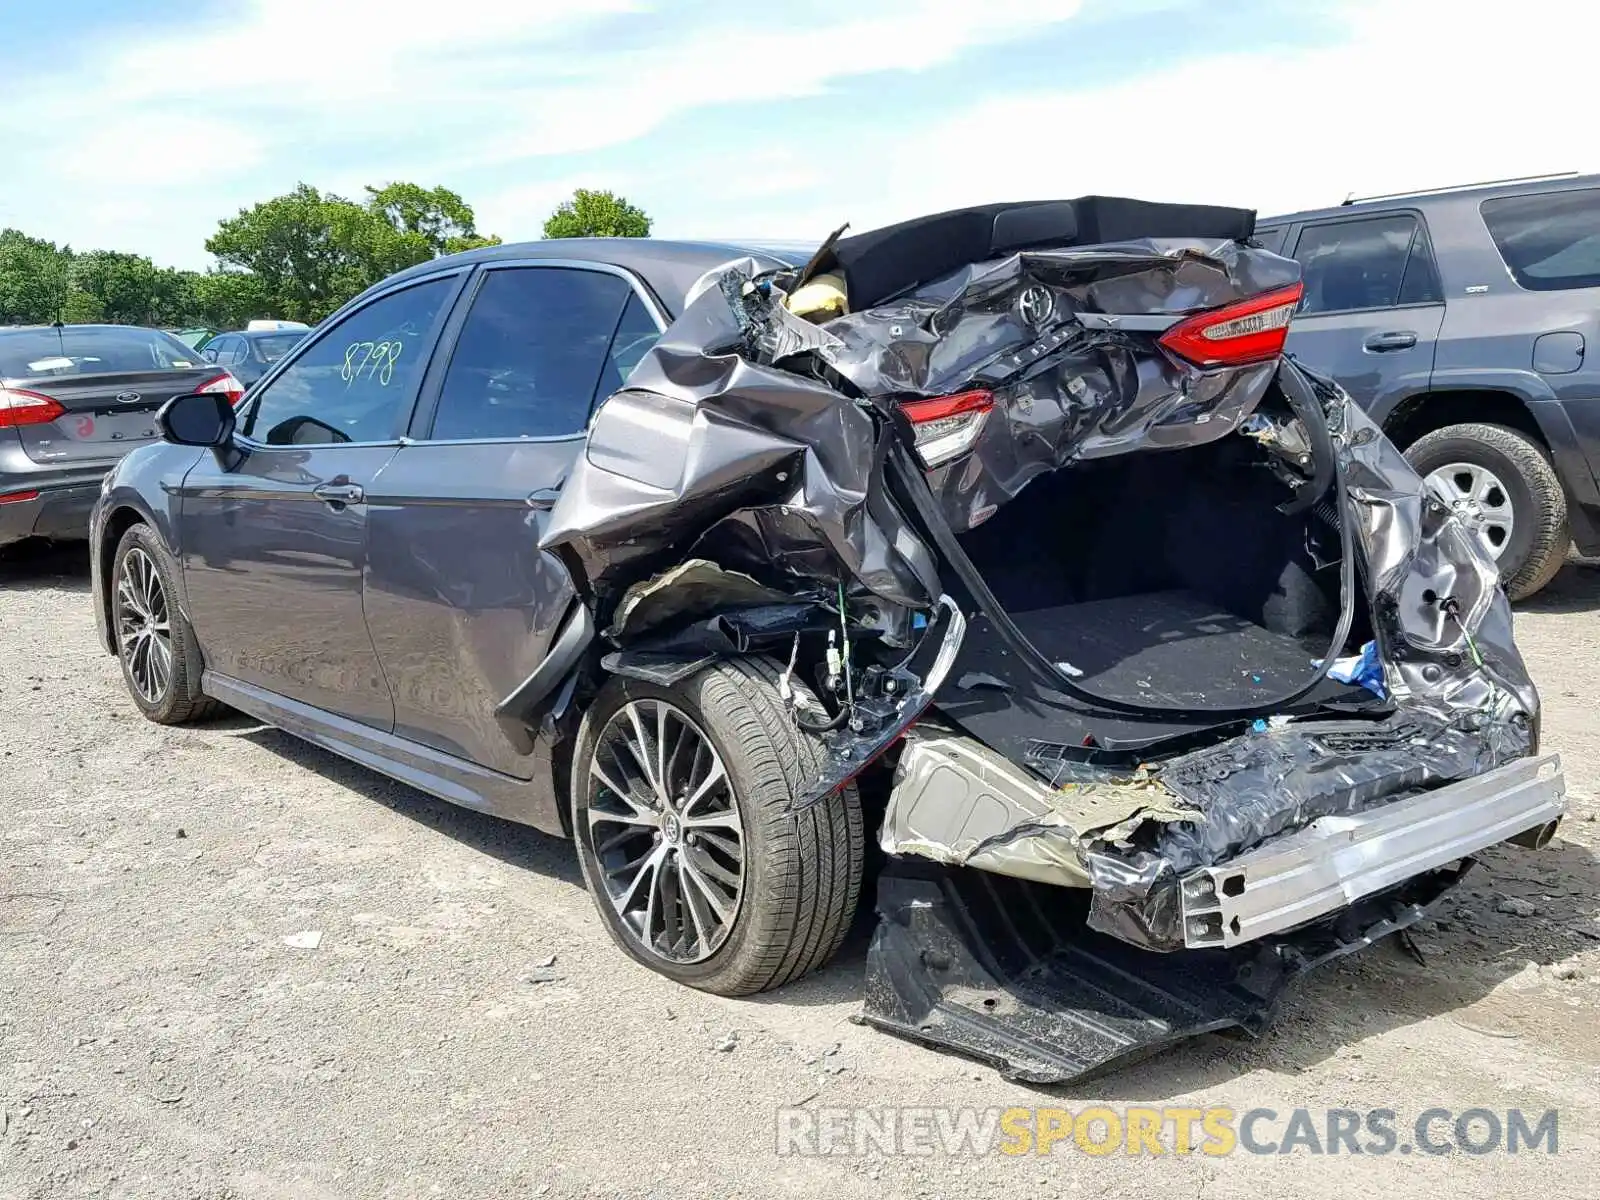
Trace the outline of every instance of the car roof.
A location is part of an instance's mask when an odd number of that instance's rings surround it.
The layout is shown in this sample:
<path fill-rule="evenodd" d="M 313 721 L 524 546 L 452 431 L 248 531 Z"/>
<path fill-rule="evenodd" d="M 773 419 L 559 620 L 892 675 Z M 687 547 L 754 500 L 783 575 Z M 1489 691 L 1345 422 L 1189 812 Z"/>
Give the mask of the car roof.
<path fill-rule="evenodd" d="M 804 264 L 819 243 L 775 240 L 740 242 L 676 240 L 616 237 L 598 238 L 550 239 L 485 247 L 439 258 L 411 267 L 385 280 L 382 287 L 411 278 L 419 278 L 454 267 L 514 260 L 557 259 L 599 263 L 622 268 L 643 279 L 673 317 L 678 314 L 691 287 L 710 269 L 737 258 L 752 257 L 769 261 L 774 266 Z"/>
<path fill-rule="evenodd" d="M 1507 196 L 1529 195 L 1584 188 L 1600 187 L 1600 174 L 1537 177 L 1519 181 L 1504 181 L 1439 188 L 1353 200 L 1347 203 L 1258 218 L 1257 229 L 1306 221 L 1446 203 L 1479 203 L 1486 199 Z"/>

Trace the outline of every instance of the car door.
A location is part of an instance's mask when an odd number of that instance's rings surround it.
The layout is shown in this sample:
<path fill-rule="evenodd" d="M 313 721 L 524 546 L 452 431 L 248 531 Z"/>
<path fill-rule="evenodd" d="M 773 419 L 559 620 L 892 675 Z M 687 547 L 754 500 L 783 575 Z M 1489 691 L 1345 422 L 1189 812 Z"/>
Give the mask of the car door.
<path fill-rule="evenodd" d="M 1400 399 L 1428 388 L 1444 306 L 1427 229 L 1415 212 L 1387 213 L 1314 222 L 1301 226 L 1292 254 L 1302 265 L 1305 293 L 1289 332 L 1287 350 L 1306 365 L 1335 377 L 1362 406 L 1384 417 Z"/>
<path fill-rule="evenodd" d="M 593 408 L 615 389 L 657 337 L 665 321 L 652 299 L 619 270 L 574 264 L 510 264 L 483 268 L 445 337 L 452 349 L 437 356 L 412 429 L 415 439 L 401 447 L 369 500 L 369 548 L 365 603 L 368 627 L 394 698 L 396 734 L 504 774 L 529 779 L 535 770 L 534 745 L 520 729 L 505 730 L 493 710 L 535 670 L 576 596 L 561 560 L 537 547 L 550 506 L 583 442 Z"/>
<path fill-rule="evenodd" d="M 364 622 L 362 604 L 368 510 L 366 495 L 397 448 L 440 328 L 466 273 L 460 270 L 382 292 L 335 320 L 299 350 L 246 404 L 233 450 L 201 458 L 185 479 L 179 517 L 181 559 L 190 614 L 210 671 L 385 731 L 392 727 L 393 704 Z"/>

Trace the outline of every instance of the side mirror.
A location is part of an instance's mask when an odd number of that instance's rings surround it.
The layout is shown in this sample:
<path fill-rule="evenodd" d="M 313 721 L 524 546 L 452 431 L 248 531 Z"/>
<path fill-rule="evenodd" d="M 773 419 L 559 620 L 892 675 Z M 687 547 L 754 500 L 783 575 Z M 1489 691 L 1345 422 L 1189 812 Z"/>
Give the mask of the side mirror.
<path fill-rule="evenodd" d="M 164 440 L 179 445 L 216 448 L 225 446 L 232 440 L 237 416 L 227 393 L 203 392 L 175 397 L 167 402 L 157 413 L 156 424 Z"/>

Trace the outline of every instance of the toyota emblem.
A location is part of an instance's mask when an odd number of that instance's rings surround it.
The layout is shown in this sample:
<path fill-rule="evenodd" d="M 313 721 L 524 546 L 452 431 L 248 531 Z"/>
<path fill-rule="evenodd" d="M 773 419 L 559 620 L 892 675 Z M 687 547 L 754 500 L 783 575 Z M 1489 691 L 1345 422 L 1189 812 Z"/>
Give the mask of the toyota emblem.
<path fill-rule="evenodd" d="M 115 397 L 116 402 L 122 404 L 132 404 L 141 401 L 141 394 L 135 391 L 124 391 L 116 394 Z"/>
<path fill-rule="evenodd" d="M 1052 292 L 1046 287 L 1037 284 L 1026 287 L 1022 292 L 1017 303 L 1018 316 L 1027 325 L 1036 329 L 1044 325 L 1050 318 L 1053 312 L 1054 302 Z"/>

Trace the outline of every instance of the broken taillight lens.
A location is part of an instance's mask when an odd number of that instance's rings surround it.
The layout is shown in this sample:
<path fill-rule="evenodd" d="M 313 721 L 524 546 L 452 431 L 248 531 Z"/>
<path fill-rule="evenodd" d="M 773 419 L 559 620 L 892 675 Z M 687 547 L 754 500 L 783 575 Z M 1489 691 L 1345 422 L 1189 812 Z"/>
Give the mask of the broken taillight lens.
<path fill-rule="evenodd" d="M 973 390 L 946 396 L 902 402 L 901 407 L 913 426 L 917 451 L 926 467 L 933 468 L 960 456 L 972 448 L 993 406 L 993 394 L 986 390 Z"/>
<path fill-rule="evenodd" d="M 1160 344 L 1171 353 L 1201 367 L 1239 366 L 1268 361 L 1282 354 L 1291 320 L 1301 300 L 1303 286 L 1297 283 L 1290 287 L 1272 291 L 1226 307 L 1194 315 L 1169 329 L 1159 339 Z"/>
<path fill-rule="evenodd" d="M 0 387 L 0 428 L 51 423 L 66 411 L 58 402 L 48 396 L 25 390 Z"/>

